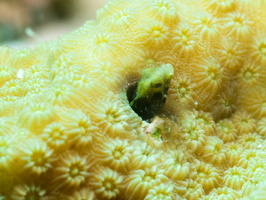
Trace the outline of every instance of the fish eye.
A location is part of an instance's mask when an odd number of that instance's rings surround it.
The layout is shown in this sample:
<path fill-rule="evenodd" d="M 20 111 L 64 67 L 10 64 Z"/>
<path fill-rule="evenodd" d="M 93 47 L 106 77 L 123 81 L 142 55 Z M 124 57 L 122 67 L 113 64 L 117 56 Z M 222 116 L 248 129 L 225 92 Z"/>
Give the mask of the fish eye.
<path fill-rule="evenodd" d="M 153 86 L 155 86 L 155 88 L 159 88 L 163 85 L 161 83 L 157 83 Z"/>

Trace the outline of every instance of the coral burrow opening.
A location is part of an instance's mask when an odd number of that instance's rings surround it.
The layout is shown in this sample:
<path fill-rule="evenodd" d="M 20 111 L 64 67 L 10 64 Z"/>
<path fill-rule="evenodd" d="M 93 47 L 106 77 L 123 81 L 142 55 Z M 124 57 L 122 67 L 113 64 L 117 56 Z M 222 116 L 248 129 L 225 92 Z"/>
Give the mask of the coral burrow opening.
<path fill-rule="evenodd" d="M 138 82 L 131 85 L 129 86 L 127 90 L 127 97 L 131 107 L 135 113 L 145 121 L 150 122 L 155 115 L 159 113 L 155 111 L 159 109 L 159 107 L 156 108 L 146 100 L 144 99 L 140 101 L 138 101 L 133 105 L 132 103 L 134 99 L 136 96 L 136 92 L 138 84 Z"/>
<path fill-rule="evenodd" d="M 171 64 L 161 64 L 156 67 L 150 67 L 143 70 L 139 81 L 132 84 L 127 88 L 127 97 L 130 105 L 134 112 L 138 114 L 145 121 L 149 122 L 157 115 L 162 112 L 166 99 L 171 79 L 174 73 L 173 68 Z"/>

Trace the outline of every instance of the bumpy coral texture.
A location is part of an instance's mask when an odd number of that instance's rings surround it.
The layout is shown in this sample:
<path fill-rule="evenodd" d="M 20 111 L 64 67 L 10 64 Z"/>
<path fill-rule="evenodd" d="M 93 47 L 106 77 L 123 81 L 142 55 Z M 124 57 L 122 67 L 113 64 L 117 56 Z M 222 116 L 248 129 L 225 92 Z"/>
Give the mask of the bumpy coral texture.
<path fill-rule="evenodd" d="M 112 0 L 104 7 L 98 11 L 96 20 L 87 22 L 80 28 L 54 41 L 40 44 L 33 49 L 20 49 L 16 50 L 6 47 L 0 47 L 0 199 L 22 200 L 73 199 L 125 199 L 166 200 L 185 199 L 189 200 L 232 199 L 265 199 L 266 189 L 266 95 L 266 1 L 262 0 L 134 0 Z M 127 89 L 139 80 L 143 69 L 156 66 L 170 63 L 174 68 L 174 72 L 165 106 L 156 118 L 161 123 L 145 122 L 131 109 L 127 96 Z M 160 128 L 160 135 L 147 132 L 147 126 L 151 131 Z"/>

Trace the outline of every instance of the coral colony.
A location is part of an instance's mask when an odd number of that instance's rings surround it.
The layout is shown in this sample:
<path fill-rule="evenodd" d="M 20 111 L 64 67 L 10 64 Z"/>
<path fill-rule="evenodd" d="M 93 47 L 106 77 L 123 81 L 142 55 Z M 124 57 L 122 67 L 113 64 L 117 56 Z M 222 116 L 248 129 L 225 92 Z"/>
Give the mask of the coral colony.
<path fill-rule="evenodd" d="M 266 8 L 265 0 L 127 0 L 112 0 L 97 12 L 97 20 L 86 22 L 82 27 L 53 41 L 39 44 L 33 49 L 13 49 L 6 47 L 0 47 L 0 199 L 4 200 L 94 200 L 199 200 L 261 200 L 266 198 Z"/>

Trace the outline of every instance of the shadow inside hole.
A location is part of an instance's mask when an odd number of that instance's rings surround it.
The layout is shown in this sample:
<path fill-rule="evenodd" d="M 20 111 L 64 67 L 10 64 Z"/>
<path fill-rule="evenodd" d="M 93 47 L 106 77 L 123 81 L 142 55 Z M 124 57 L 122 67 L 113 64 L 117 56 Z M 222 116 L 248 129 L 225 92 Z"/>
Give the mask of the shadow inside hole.
<path fill-rule="evenodd" d="M 137 85 L 138 87 L 138 82 L 135 82 L 137 83 L 131 85 L 127 88 L 127 92 L 126 92 L 127 94 L 127 98 L 130 104 L 132 102 L 136 95 Z"/>
<path fill-rule="evenodd" d="M 131 85 L 127 88 L 127 98 L 131 107 L 134 111 L 139 116 L 144 120 L 148 122 L 151 122 L 154 117 L 159 114 L 161 110 L 165 103 L 166 97 L 159 92 L 150 97 L 142 98 L 135 99 L 136 96 L 138 83 L 136 83 Z M 133 101 L 134 99 L 134 103 Z"/>

